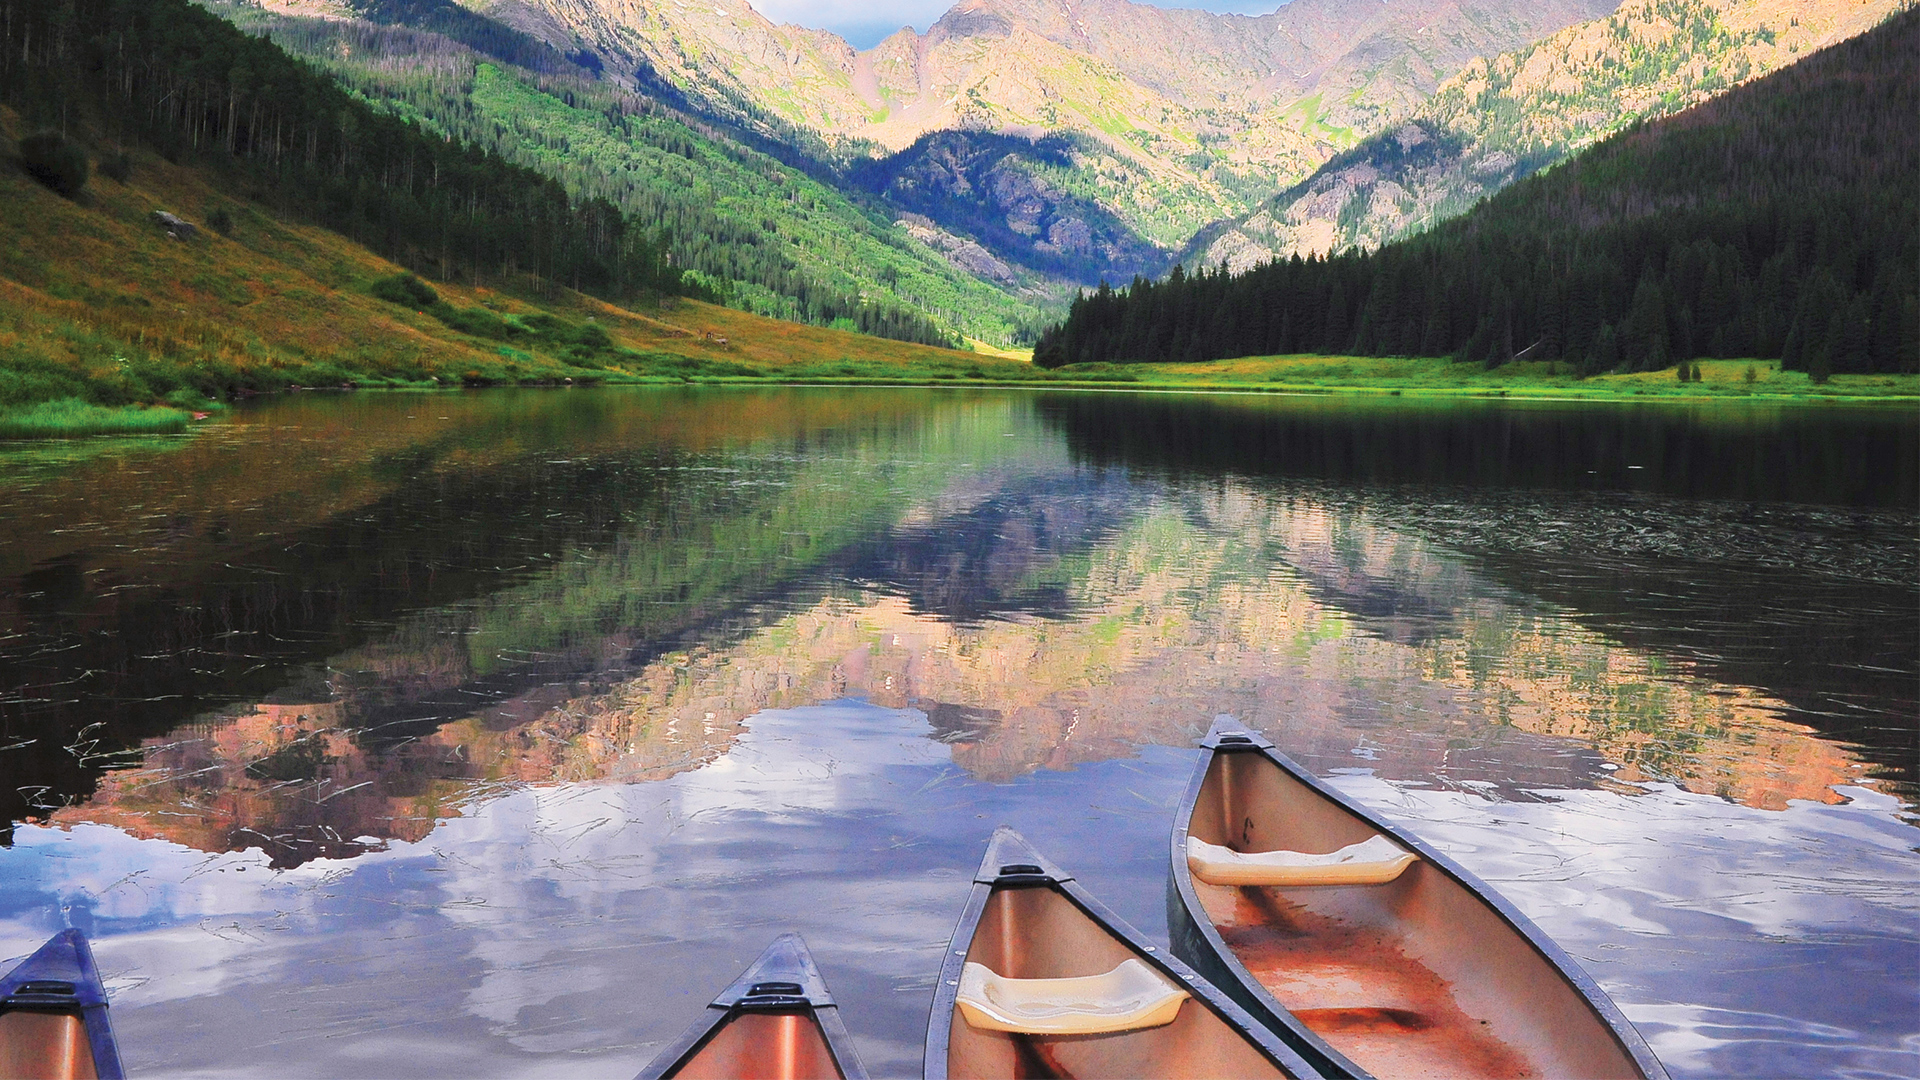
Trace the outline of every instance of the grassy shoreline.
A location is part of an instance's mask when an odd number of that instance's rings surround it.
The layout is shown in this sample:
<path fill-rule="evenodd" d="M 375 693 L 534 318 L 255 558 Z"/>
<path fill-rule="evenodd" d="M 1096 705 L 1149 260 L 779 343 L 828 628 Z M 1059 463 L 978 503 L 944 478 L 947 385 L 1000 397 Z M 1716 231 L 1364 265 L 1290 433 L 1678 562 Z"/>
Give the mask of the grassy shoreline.
<path fill-rule="evenodd" d="M 637 372 L 608 378 L 606 383 L 660 383 L 851 386 L 856 385 L 983 386 L 1144 391 L 1619 402 L 1692 402 L 1755 401 L 1815 403 L 1920 402 L 1920 375 L 1834 376 L 1828 383 L 1815 384 L 1802 372 L 1782 372 L 1776 360 L 1701 360 L 1693 363 L 1699 379 L 1682 382 L 1674 370 L 1575 378 L 1544 364 L 1513 364 L 1493 370 L 1446 360 L 1318 356 L 1255 357 L 1194 364 L 1098 364 L 1045 370 L 1017 361 L 950 354 L 934 362 L 883 361 L 793 364 L 754 375 L 692 374 L 662 378 Z"/>
<path fill-rule="evenodd" d="M 962 380 L 965 384 L 1073 389 L 1350 396 L 1620 402 L 1706 402 L 1751 401 L 1817 403 L 1867 402 L 1920 403 L 1920 375 L 1835 376 L 1825 384 L 1813 384 L 1803 372 L 1779 372 L 1777 361 L 1697 361 L 1702 379 L 1681 383 L 1674 370 L 1577 378 L 1543 371 L 1546 365 L 1514 365 L 1488 372 L 1475 365 L 1457 365 L 1444 359 L 1383 361 L 1370 358 L 1303 356 L 1175 365 L 1100 365 L 1007 373 L 987 368 Z M 732 378 L 700 381 L 740 383 L 831 385 L 955 385 L 953 375 L 872 372 L 836 377 L 816 373 L 769 378 Z M 1745 378 L 1748 367 L 1756 372 L 1751 383 Z"/>
<path fill-rule="evenodd" d="M 76 438 L 99 435 L 172 435 L 186 431 L 193 417 L 188 411 L 166 405 L 136 405 L 102 406 L 71 397 L 0 409 L 0 440 Z"/>
<path fill-rule="evenodd" d="M 1920 375 L 1839 376 L 1817 385 L 1800 372 L 1781 372 L 1773 361 L 1699 361 L 1700 380 L 1681 382 L 1673 370 L 1574 379 L 1545 369 L 1547 365 L 1513 365 L 1492 371 L 1440 360 L 1386 360 L 1313 356 L 1247 359 L 1188 365 L 1103 365 L 1047 371 L 1022 363 L 958 354 L 921 361 L 878 360 L 801 363 L 745 374 L 738 365 L 717 368 L 688 357 L 681 366 L 660 354 L 596 374 L 590 385 L 873 386 L 978 387 L 1155 392 L 1269 394 L 1382 398 L 1693 404 L 1747 401 L 1774 404 L 1920 404 Z M 0 439 L 70 438 L 98 434 L 173 434 L 188 430 L 191 417 L 179 402 L 103 406 L 70 400 L 0 408 Z M 348 376 L 342 383 L 317 389 L 440 391 L 500 384 Z M 569 381 L 531 377 L 511 385 L 529 389 L 567 386 Z M 292 385 L 287 392 L 316 389 Z"/>

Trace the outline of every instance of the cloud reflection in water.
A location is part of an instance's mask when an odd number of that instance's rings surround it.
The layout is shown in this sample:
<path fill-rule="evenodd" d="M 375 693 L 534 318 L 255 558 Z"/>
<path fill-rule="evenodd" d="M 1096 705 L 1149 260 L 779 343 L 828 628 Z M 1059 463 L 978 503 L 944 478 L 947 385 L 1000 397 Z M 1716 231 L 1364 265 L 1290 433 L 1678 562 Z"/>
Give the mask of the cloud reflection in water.
<path fill-rule="evenodd" d="M 872 1066 L 888 1076 L 914 1068 L 932 975 L 984 836 L 999 821 L 1013 822 L 1149 933 L 1162 938 L 1166 817 L 1198 755 L 1175 747 L 992 784 L 956 770 L 921 711 L 851 700 L 755 715 L 724 758 L 661 782 L 528 787 L 448 821 L 429 838 L 343 863 L 270 873 L 257 853 L 209 856 L 96 826 L 22 829 L 20 850 L 44 856 L 25 865 L 59 868 L 0 888 L 8 912 L 0 952 L 25 953 L 66 902 L 89 912 L 116 995 L 116 1021 L 142 1076 L 258 1071 L 322 1077 L 404 1061 L 407 1075 L 630 1074 L 778 931 L 798 928 L 814 946 Z M 1915 1000 L 1885 990 L 1900 965 L 1920 958 L 1920 875 L 1887 796 L 1853 788 L 1849 805 L 1794 803 L 1784 811 L 1756 810 L 1665 786 L 1634 797 L 1600 789 L 1539 791 L 1536 802 L 1505 802 L 1348 771 L 1334 783 L 1410 826 L 1501 888 L 1613 991 L 1676 1073 L 1897 1071 Z M 1877 1001 L 1848 993 L 1846 974 L 1881 969 Z"/>

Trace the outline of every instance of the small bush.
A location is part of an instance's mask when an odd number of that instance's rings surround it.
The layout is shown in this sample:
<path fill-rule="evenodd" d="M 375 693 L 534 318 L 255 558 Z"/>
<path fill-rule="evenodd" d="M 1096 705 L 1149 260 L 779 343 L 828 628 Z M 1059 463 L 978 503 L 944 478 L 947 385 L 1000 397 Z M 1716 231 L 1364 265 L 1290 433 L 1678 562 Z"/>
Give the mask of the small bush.
<path fill-rule="evenodd" d="M 79 146 L 59 133 L 49 131 L 28 136 L 19 143 L 22 163 L 28 173 L 45 186 L 69 198 L 78 194 L 87 182 L 89 170 L 87 155 Z"/>
<path fill-rule="evenodd" d="M 166 393 L 162 399 L 167 406 L 192 412 L 212 412 L 227 409 L 227 404 L 209 396 L 198 388 L 181 387 Z"/>
<path fill-rule="evenodd" d="M 639 362 L 634 366 L 637 374 L 686 378 L 701 377 L 763 377 L 768 373 L 762 369 L 728 361 L 716 361 L 665 353 L 627 354 Z"/>
<path fill-rule="evenodd" d="M 89 393 L 88 381 L 80 372 L 54 362 L 14 356 L 6 366 L 0 366 L 0 411 L 12 406 L 25 406 L 54 399 L 85 396 Z"/>
<path fill-rule="evenodd" d="M 370 292 L 377 298 L 393 303 L 423 311 L 439 303 L 441 299 L 432 287 L 412 273 L 401 273 L 373 282 Z"/>
<path fill-rule="evenodd" d="M 495 340 L 506 340 L 524 334 L 524 330 L 509 323 L 498 315 L 483 309 L 460 309 L 444 303 L 439 303 L 431 306 L 430 313 L 451 329 L 474 336 Z"/>
<path fill-rule="evenodd" d="M 99 165 L 99 172 L 120 184 L 126 184 L 131 176 L 133 166 L 131 156 L 124 150 L 102 158 Z"/>
<path fill-rule="evenodd" d="M 594 323 L 588 323 L 576 330 L 573 336 L 576 344 L 591 349 L 604 349 L 612 347 L 613 343 L 611 338 L 604 328 Z"/>
<path fill-rule="evenodd" d="M 571 327 L 567 323 L 548 313 L 536 312 L 519 318 L 520 323 L 532 332 L 541 335 L 564 338 L 571 336 Z"/>
<path fill-rule="evenodd" d="M 207 221 L 208 225 L 223 236 L 231 236 L 235 227 L 234 218 L 225 206 L 214 209 L 208 216 Z"/>

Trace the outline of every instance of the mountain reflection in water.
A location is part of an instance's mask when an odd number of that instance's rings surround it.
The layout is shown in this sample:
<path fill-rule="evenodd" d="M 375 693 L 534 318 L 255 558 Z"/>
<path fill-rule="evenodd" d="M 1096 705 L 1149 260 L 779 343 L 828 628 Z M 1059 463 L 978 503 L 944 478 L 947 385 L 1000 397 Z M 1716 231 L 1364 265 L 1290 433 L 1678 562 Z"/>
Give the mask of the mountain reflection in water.
<path fill-rule="evenodd" d="M 1865 956 L 1919 961 L 1909 833 L 1882 790 L 1910 794 L 1915 610 L 1912 505 L 1878 491 L 1851 455 L 1835 466 L 1840 504 L 1810 503 L 1818 478 L 1738 476 L 1737 462 L 1780 440 L 1817 443 L 1819 413 L 1713 418 L 1391 405 L 1413 434 L 1394 440 L 1380 411 L 1316 402 L 930 392 L 671 392 L 310 399 L 246 413 L 212 438 L 160 457 L 95 460 L 2 495 L 14 521 L 62 521 L 0 539 L 18 584 L 0 615 L 0 790 L 17 791 L 18 846 L 0 854 L 0 953 L 60 920 L 90 920 L 127 980 L 131 1025 L 178 1023 L 195 1008 L 163 984 L 185 941 L 287 931 L 304 963 L 340 964 L 383 934 L 452 950 L 436 968 L 467 1004 L 431 997 L 421 1029 L 478 1018 L 507 1043 L 437 1071 L 501 1071 L 525 1055 L 598 1053 L 624 1069 L 684 1018 L 545 1013 L 575 993 L 527 973 L 582 964 L 604 990 L 676 973 L 648 995 L 667 1012 L 723 983 L 729 958 L 796 920 L 857 957 L 849 1022 L 878 1061 L 912 1061 L 919 966 L 936 955 L 971 848 L 1002 817 L 1068 847 L 1060 857 L 1151 930 L 1158 927 L 1165 828 L 1198 732 L 1229 712 L 1482 870 L 1586 960 L 1683 1073 L 1762 1073 L 1787 969 L 1815 954 L 1890 992 L 1873 1003 L 1808 1005 L 1795 1044 L 1807 1069 L 1886 1068 L 1914 994 L 1858 972 Z M 240 946 L 214 986 L 290 987 L 296 961 Z M 473 865 L 548 889 L 516 899 L 531 924 L 503 935 Z M 1853 453 L 1912 450 L 1913 419 L 1842 420 Z M 190 1040 L 146 1051 L 153 1072 L 233 1065 L 236 1049 Z M 1673 469 L 1587 479 L 1586 466 L 1638 444 L 1668 447 Z M 1793 850 L 1815 835 L 1823 853 L 1793 855 L 1791 886 L 1726 845 Z M 581 958 L 587 919 L 625 927 L 618 965 Z M 251 866 L 278 872 L 237 900 L 189 882 Z M 856 900 L 782 891 L 817 872 L 864 890 Z M 310 1031 L 291 1015 L 261 1036 L 282 1057 Z M 366 1031 L 346 997 L 322 995 L 337 1030 Z M 1487 451 L 1498 426 L 1523 432 L 1517 457 Z M 1683 920 L 1724 958 L 1674 947 Z M 1765 913 L 1724 903 L 1726 895 L 1764 896 Z M 849 920 L 892 911 L 895 931 Z M 1783 959 L 1809 932 L 1829 945 Z"/>

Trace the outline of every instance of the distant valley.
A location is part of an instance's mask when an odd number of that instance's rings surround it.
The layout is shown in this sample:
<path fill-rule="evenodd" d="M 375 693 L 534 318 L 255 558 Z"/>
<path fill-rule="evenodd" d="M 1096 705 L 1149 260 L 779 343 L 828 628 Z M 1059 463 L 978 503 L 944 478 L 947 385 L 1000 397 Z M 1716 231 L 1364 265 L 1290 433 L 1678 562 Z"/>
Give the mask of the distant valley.
<path fill-rule="evenodd" d="M 759 232 L 752 250 L 792 270 L 742 275 L 710 243 L 688 263 L 752 311 L 806 319 L 804 291 L 819 285 L 915 307 L 957 333 L 1001 345 L 1026 343 L 1078 287 L 1162 275 L 1175 263 L 1246 267 L 1269 258 L 1374 246 L 1457 215 L 1492 193 L 1639 119 L 1666 115 L 1873 25 L 1899 6 L 1898 0 L 1395 0 L 1374 4 L 1295 0 L 1262 17 L 1230 16 L 1116 0 L 962 0 L 924 34 L 905 28 L 865 52 L 828 32 L 772 23 L 743 0 L 275 0 L 272 0 L 244 22 L 355 83 L 362 94 L 594 191 L 627 188 L 629 210 L 657 212 L 662 169 L 635 164 L 654 134 L 601 118 L 630 110 L 623 97 L 677 119 L 689 139 L 715 146 L 710 166 L 740 177 L 702 209 L 729 222 L 705 233 Z M 366 20 L 455 38 L 476 51 L 471 61 L 436 58 L 471 73 L 486 59 L 506 62 L 500 76 L 453 73 L 426 94 L 390 76 L 412 45 L 395 39 L 345 41 Z M 808 213 L 763 179 L 777 161 L 820 195 Z M 821 201 L 843 238 L 873 235 L 863 249 L 822 257 Z M 578 152 L 589 128 L 604 151 Z M 512 102 L 488 89 L 518 83 Z"/>
<path fill-rule="evenodd" d="M 1126 0 L 963 0 L 924 35 L 905 30 L 863 53 L 830 33 L 772 24 L 741 0 L 467 0 L 472 8 L 564 51 L 588 54 L 608 73 L 636 72 L 638 86 L 668 91 L 693 107 L 776 139 L 812 144 L 837 162 L 879 159 L 857 173 L 882 203 L 920 217 L 919 235 L 989 279 L 1008 274 L 962 253 L 971 240 L 1002 263 L 1078 284 L 1164 269 L 1172 252 L 1213 221 L 1239 214 L 1310 173 L 1328 158 L 1416 108 L 1441 82 L 1477 57 L 1500 54 L 1611 10 L 1617 0 L 1390 0 L 1384 3 L 1297 0 L 1258 18 L 1159 8 Z M 995 143 L 984 155 L 973 135 L 1053 137 L 1037 149 Z"/>

